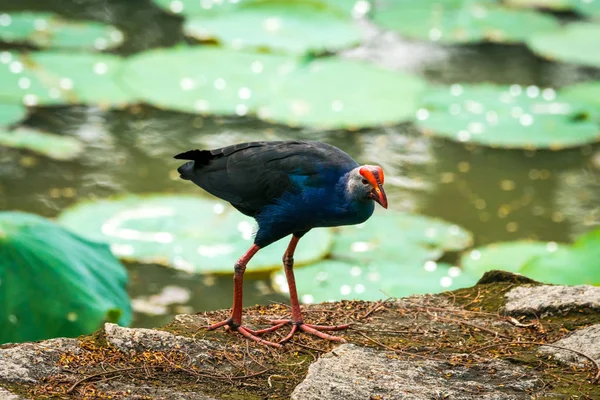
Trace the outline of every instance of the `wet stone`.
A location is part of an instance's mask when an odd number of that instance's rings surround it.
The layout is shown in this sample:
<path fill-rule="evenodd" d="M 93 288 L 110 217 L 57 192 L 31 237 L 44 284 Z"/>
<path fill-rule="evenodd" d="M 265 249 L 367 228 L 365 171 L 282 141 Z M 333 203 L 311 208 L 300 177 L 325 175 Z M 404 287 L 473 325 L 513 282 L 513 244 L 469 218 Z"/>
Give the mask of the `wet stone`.
<path fill-rule="evenodd" d="M 292 400 L 309 400 L 326 399 L 334 400 L 393 399 L 431 399 L 444 398 L 460 400 L 509 400 L 530 399 L 529 392 L 542 384 L 533 371 L 498 360 L 479 363 L 471 367 L 453 366 L 446 362 L 427 359 L 399 360 L 394 352 L 378 351 L 353 345 L 343 345 L 326 354 L 310 366 L 307 377 L 292 393 Z"/>
<path fill-rule="evenodd" d="M 576 331 L 569 336 L 554 343 L 554 345 L 577 351 L 592 357 L 595 361 L 600 363 L 600 324 L 596 324 Z M 550 355 L 563 364 L 573 364 L 579 367 L 583 367 L 585 362 L 589 362 L 589 360 L 572 351 L 562 350 L 554 347 L 544 346 L 540 348 L 539 352 L 545 354 Z"/>
<path fill-rule="evenodd" d="M 505 296 L 506 303 L 504 309 L 506 313 L 514 315 L 536 315 L 539 317 L 566 313 L 573 310 L 580 310 L 584 309 L 597 311 L 600 310 L 600 287 L 596 287 L 587 285 L 569 286 L 549 286 L 545 285 L 532 287 L 522 286 L 517 287 L 509 291 Z"/>

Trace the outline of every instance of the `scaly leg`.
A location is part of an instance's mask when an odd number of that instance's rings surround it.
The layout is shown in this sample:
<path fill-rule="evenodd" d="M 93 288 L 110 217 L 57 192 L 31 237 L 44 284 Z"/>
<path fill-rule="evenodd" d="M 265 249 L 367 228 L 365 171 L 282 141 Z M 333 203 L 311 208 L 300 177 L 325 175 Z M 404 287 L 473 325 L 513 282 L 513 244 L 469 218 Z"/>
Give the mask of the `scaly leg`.
<path fill-rule="evenodd" d="M 317 336 L 324 339 L 345 343 L 343 338 L 338 337 L 327 334 L 321 331 L 333 331 L 346 329 L 351 326 L 348 324 L 333 326 L 327 326 L 308 324 L 304 323 L 299 303 L 293 270 L 293 265 L 294 261 L 293 257 L 299 238 L 293 235 L 283 258 L 284 269 L 289 287 L 290 298 L 292 311 L 292 316 L 291 320 L 274 320 L 270 322 L 275 325 L 269 332 L 280 328 L 285 325 L 291 324 L 292 328 L 290 332 L 280 343 L 284 343 L 290 340 L 298 330 Z"/>
<path fill-rule="evenodd" d="M 273 327 L 257 331 L 242 326 L 242 313 L 243 283 L 243 276 L 247 264 L 260 248 L 255 244 L 235 263 L 234 274 L 234 288 L 232 313 L 230 317 L 223 321 L 211 325 L 205 328 L 212 331 L 223 326 L 227 326 L 233 331 L 237 331 L 248 339 L 254 340 L 260 343 L 276 347 L 281 347 L 280 344 L 272 342 L 259 338 L 258 335 L 273 331 L 286 324 L 284 322 Z"/>

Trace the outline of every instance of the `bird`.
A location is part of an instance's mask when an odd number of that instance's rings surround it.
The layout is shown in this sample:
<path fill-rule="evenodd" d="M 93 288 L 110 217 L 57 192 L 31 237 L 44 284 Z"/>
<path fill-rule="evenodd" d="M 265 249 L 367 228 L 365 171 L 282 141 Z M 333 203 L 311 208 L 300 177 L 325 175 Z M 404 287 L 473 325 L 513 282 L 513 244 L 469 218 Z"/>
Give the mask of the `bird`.
<path fill-rule="evenodd" d="M 281 141 L 258 141 L 235 144 L 211 150 L 191 150 L 175 155 L 175 159 L 188 161 L 177 168 L 181 178 L 192 182 L 207 192 L 230 203 L 238 211 L 255 219 L 258 226 L 252 246 L 234 264 L 233 304 L 230 317 L 207 327 L 210 331 L 225 326 L 247 338 L 269 346 L 280 347 L 291 339 L 296 332 L 301 331 L 325 339 L 345 343 L 345 339 L 324 332 L 347 329 L 350 325 L 326 326 L 305 323 L 300 309 L 293 270 L 294 253 L 300 239 L 313 228 L 359 224 L 364 222 L 373 214 L 376 202 L 385 209 L 389 206 L 384 188 L 384 171 L 379 165 L 361 165 L 341 149 L 323 142 L 295 140 Z M 252 330 L 242 324 L 243 275 L 249 261 L 261 249 L 291 234 L 291 239 L 282 259 L 285 274 L 288 282 L 291 307 L 291 319 L 281 319 L 270 321 L 273 326 L 262 330 Z M 259 337 L 291 324 L 290 333 L 277 343 Z"/>

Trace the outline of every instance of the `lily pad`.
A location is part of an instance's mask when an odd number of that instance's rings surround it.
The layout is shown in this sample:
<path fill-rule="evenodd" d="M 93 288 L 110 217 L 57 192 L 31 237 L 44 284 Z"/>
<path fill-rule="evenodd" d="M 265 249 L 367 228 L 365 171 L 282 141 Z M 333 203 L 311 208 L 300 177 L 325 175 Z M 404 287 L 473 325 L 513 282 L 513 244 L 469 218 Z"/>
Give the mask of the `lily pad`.
<path fill-rule="evenodd" d="M 563 11 L 571 9 L 573 6 L 573 2 L 579 0 L 504 0 L 504 3 L 509 6 L 514 7 L 541 8 L 546 9 Z"/>
<path fill-rule="evenodd" d="M 10 125 L 20 121 L 26 116 L 27 112 L 26 108 L 20 105 L 16 104 L 4 104 L 0 103 L 0 130 L 3 125 Z"/>
<path fill-rule="evenodd" d="M 585 82 L 567 86 L 561 89 L 561 93 L 566 96 L 570 99 L 576 100 L 589 105 L 596 108 L 596 109 L 600 109 L 600 81 L 593 81 L 591 82 Z"/>
<path fill-rule="evenodd" d="M 113 48 L 120 45 L 123 41 L 123 33 L 115 27 L 97 22 L 87 21 L 71 21 L 51 13 L 35 12 L 17 12 L 0 14 L 0 41 L 9 42 L 26 43 L 41 47 L 50 47 L 70 49 L 90 49 L 103 50 Z"/>
<path fill-rule="evenodd" d="M 102 106 L 123 106 L 131 101 L 131 96 L 125 92 L 121 88 L 114 80 L 114 76 L 121 65 L 121 57 L 105 54 L 99 54 L 44 52 L 22 53 L 10 51 L 2 51 L 0 55 L 0 99 L 6 102 L 21 102 L 27 106 L 71 104 L 94 104 Z"/>
<path fill-rule="evenodd" d="M 594 107 L 575 100 L 556 92 L 552 89 L 542 89 L 535 86 L 523 87 L 518 85 L 506 86 L 497 86 L 488 84 L 472 85 L 463 85 L 455 84 L 448 88 L 435 88 L 426 93 L 422 101 L 423 107 L 417 114 L 417 124 L 425 133 L 462 142 L 469 142 L 487 146 L 507 148 L 525 148 L 558 149 L 583 145 L 600 139 L 600 128 L 593 122 L 593 116 L 596 111 Z"/>
<path fill-rule="evenodd" d="M 162 108 L 191 112 L 226 115 L 244 115 L 254 112 L 261 100 L 269 90 L 270 83 L 295 65 L 295 59 L 279 56 L 241 52 L 214 48 L 183 48 L 150 51 L 131 57 L 125 65 L 120 78 L 140 99 Z"/>
<path fill-rule="evenodd" d="M 373 301 L 390 297 L 403 297 L 416 294 L 437 293 L 471 286 L 477 283 L 478 278 L 472 275 L 463 273 L 459 268 L 431 261 L 416 263 L 407 263 L 400 260 L 396 262 L 383 260 L 368 265 L 356 264 L 335 260 L 324 260 L 312 265 L 295 269 L 295 277 L 301 302 L 306 304 L 347 299 L 353 299 Z M 287 282 L 284 273 L 278 273 L 273 276 L 274 287 L 279 291 L 284 293 L 288 292 Z"/>
<path fill-rule="evenodd" d="M 116 322 L 126 326 L 131 320 L 131 310 L 126 290 L 127 276 L 126 271 L 105 245 L 86 240 L 39 216 L 17 212 L 0 212 L 0 343 L 31 341 L 63 336 L 73 337 L 94 332 L 106 321 Z"/>
<path fill-rule="evenodd" d="M 597 0 L 571 0 L 575 2 L 574 9 L 578 12 L 588 17 L 592 18 L 596 20 L 600 19 L 600 2 Z"/>
<path fill-rule="evenodd" d="M 231 13 L 249 5 L 251 6 L 263 2 L 267 2 L 264 0 L 152 0 L 156 5 L 168 12 L 179 15 L 192 16 L 198 16 L 217 15 Z M 352 10 L 355 4 L 354 0 L 311 0 L 312 3 L 321 7 L 326 5 L 333 10 L 344 13 L 349 14 Z"/>
<path fill-rule="evenodd" d="M 373 19 L 375 23 L 385 28 L 394 30 L 405 36 L 410 38 L 453 43 L 463 43 L 485 41 L 508 43 L 521 42 L 533 34 L 541 32 L 552 31 L 559 27 L 559 23 L 554 17 L 528 10 L 512 9 L 499 6 L 496 2 L 488 0 L 484 1 L 460 0 L 441 1 L 437 0 L 394 0 L 375 10 Z"/>
<path fill-rule="evenodd" d="M 543 57 L 552 60 L 582 65 L 596 68 L 600 67 L 600 53 L 598 50 L 600 47 L 600 24 L 587 23 L 583 22 L 575 22 L 567 25 L 562 29 L 551 32 L 542 33 L 531 36 L 526 41 L 527 46 L 533 51 Z"/>
<path fill-rule="evenodd" d="M 473 285 L 477 282 L 477 277 L 463 274 L 459 268 L 434 262 L 446 252 L 462 250 L 472 244 L 472 235 L 460 227 L 444 221 L 419 215 L 386 211 L 376 213 L 365 223 L 358 225 L 338 227 L 330 260 L 326 260 L 295 270 L 296 279 L 303 302 L 307 303 L 355 298 L 365 300 L 372 300 L 393 296 L 404 296 L 413 294 L 435 292 Z M 287 285 L 284 274 L 274 275 L 274 284 L 283 292 L 287 292 Z"/>
<path fill-rule="evenodd" d="M 412 119 L 418 106 L 418 97 L 424 89 L 425 83 L 416 76 L 401 72 L 385 70 L 366 63 L 347 60 L 329 59 L 317 59 L 306 65 L 300 65 L 290 70 L 273 88 L 266 104 L 259 109 L 258 114 L 259 118 L 269 121 L 283 123 L 293 126 L 301 125 L 329 129 L 354 129 L 385 124 L 395 124 Z"/>
<path fill-rule="evenodd" d="M 526 263 L 521 270 L 521 273 L 539 281 L 548 283 L 574 285 L 583 284 L 587 284 L 600 285 L 600 228 L 581 237 L 571 246 L 567 246 L 560 251 L 541 257 L 537 257 L 533 258 Z"/>
<path fill-rule="evenodd" d="M 322 4 L 313 1 L 283 0 L 244 2 L 234 13 L 200 15 L 186 20 L 184 30 L 186 34 L 200 40 L 214 39 L 234 49 L 247 48 L 266 48 L 271 50 L 301 54 L 309 52 L 320 53 L 342 49 L 359 43 L 361 38 L 360 31 L 351 19 Z"/>
<path fill-rule="evenodd" d="M 517 273 L 521 272 L 524 265 L 530 260 L 535 257 L 545 256 L 561 250 L 567 245 L 559 245 L 553 242 L 519 241 L 509 242 L 496 243 L 476 248 L 462 255 L 460 264 L 463 269 L 476 275 L 482 275 L 488 271 L 497 269 Z"/>
<path fill-rule="evenodd" d="M 148 263 L 156 263 L 195 273 L 232 274 L 234 263 L 253 244 L 254 220 L 241 214 L 227 203 L 197 197 L 172 195 L 157 195 L 140 197 L 132 195 L 77 205 L 63 212 L 58 219 L 61 224 L 88 238 L 109 243 L 114 254 L 124 259 Z M 317 261 L 328 255 L 333 239 L 331 229 L 318 228 L 308 233 L 299 244 L 295 257 L 296 264 L 301 265 Z M 284 239 L 259 251 L 249 263 L 247 272 L 262 272 L 280 268 L 282 258 L 289 240 Z"/>
<path fill-rule="evenodd" d="M 438 259 L 445 251 L 460 251 L 472 245 L 473 239 L 471 233 L 460 227 L 442 220 L 415 214 L 387 211 L 377 212 L 364 224 L 339 227 L 332 251 L 333 258 L 347 259 L 356 262 L 373 262 L 379 260 L 417 260 L 421 262 Z"/>
<path fill-rule="evenodd" d="M 83 152 L 84 148 L 83 144 L 75 138 L 48 133 L 25 127 L 20 127 L 13 130 L 7 130 L 0 127 L 0 146 L 9 147 L 19 149 L 26 149 L 51 158 L 59 160 L 69 160 L 77 157 Z"/>

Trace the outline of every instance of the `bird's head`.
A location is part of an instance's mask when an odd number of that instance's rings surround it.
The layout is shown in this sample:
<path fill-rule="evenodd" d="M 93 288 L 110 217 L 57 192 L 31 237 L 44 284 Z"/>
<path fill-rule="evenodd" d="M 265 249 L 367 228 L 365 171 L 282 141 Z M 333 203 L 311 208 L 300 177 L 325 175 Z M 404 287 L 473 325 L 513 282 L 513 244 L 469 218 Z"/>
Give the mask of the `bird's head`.
<path fill-rule="evenodd" d="M 347 190 L 356 198 L 362 200 L 373 200 L 378 203 L 383 207 L 387 209 L 388 205 L 386 194 L 383 188 L 384 178 L 384 172 L 380 166 L 364 165 L 356 168 L 351 171 L 348 177 Z"/>

